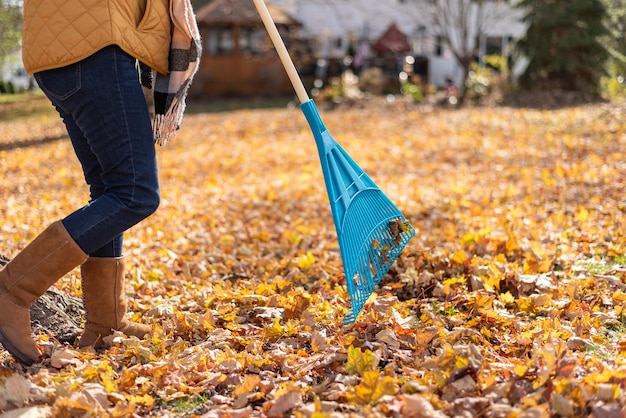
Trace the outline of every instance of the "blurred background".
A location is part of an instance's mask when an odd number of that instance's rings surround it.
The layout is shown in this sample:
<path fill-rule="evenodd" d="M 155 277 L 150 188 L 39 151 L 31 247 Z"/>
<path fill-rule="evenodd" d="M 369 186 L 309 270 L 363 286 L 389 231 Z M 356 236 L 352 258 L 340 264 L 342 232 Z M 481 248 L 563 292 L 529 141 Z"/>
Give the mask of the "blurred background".
<path fill-rule="evenodd" d="M 374 96 L 387 98 L 404 97 L 417 102 L 427 101 L 453 105 L 476 102 L 496 103 L 524 92 L 566 91 L 584 100 L 625 97 L 626 88 L 626 0 L 265 0 L 285 41 L 306 86 L 317 101 L 332 103 L 352 102 Z M 221 98 L 267 98 L 293 96 L 293 90 L 251 0 L 194 0 L 193 4 L 203 41 L 201 67 L 190 92 L 190 101 L 200 101 Z M 37 88 L 21 66 L 20 46 L 21 0 L 0 0 L 0 93 L 11 93 Z"/>

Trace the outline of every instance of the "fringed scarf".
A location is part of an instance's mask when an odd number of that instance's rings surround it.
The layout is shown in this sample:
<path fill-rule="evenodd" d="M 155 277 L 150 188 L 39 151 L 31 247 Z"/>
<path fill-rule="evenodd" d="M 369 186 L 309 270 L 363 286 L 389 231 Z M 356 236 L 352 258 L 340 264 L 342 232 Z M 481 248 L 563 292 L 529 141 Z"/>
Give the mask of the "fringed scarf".
<path fill-rule="evenodd" d="M 149 104 L 153 105 L 153 129 L 155 144 L 164 145 L 174 137 L 181 124 L 186 104 L 186 95 L 192 80 L 199 67 L 199 61 L 201 50 L 201 42 L 198 28 L 190 0 L 170 0 L 170 15 L 172 26 L 172 36 L 169 57 L 169 71 L 167 75 L 163 75 L 140 63 L 140 77 L 142 86 L 150 91 L 146 96 Z"/>

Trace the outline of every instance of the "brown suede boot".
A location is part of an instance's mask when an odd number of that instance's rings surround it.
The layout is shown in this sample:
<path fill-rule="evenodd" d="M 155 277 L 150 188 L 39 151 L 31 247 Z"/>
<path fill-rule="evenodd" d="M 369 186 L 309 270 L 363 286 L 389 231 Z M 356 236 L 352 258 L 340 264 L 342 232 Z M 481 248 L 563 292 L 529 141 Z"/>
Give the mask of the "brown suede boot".
<path fill-rule="evenodd" d="M 0 342 L 9 353 L 17 360 L 26 365 L 31 365 L 40 359 L 40 353 L 31 335 L 32 331 L 30 320 L 30 305 L 61 277 L 85 261 L 88 257 L 78 246 L 68 233 L 60 220 L 52 224 L 37 237 L 14 258 L 0 270 Z"/>
<path fill-rule="evenodd" d="M 123 258 L 104 258 L 90 257 L 81 267 L 83 298 L 87 318 L 84 331 L 78 342 L 79 348 L 91 346 L 97 349 L 105 345 L 102 338 L 110 335 L 115 331 L 120 331 L 127 335 L 142 338 L 151 333 L 151 326 L 133 322 L 125 318 L 127 307 L 125 296 L 125 279 L 124 274 L 125 266 Z"/>

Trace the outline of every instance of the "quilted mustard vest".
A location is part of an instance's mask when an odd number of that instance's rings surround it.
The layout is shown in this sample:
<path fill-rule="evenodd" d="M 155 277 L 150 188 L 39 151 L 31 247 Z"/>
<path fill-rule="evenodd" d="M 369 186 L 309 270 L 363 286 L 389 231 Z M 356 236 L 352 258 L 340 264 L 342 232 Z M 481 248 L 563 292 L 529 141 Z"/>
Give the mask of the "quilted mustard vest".
<path fill-rule="evenodd" d="M 65 66 L 82 60 L 105 46 L 115 44 L 140 61 L 163 74 L 168 72 L 168 56 L 171 37 L 170 28 L 169 0 L 24 0 L 24 10 L 22 56 L 25 68 L 31 74 L 36 72 Z"/>

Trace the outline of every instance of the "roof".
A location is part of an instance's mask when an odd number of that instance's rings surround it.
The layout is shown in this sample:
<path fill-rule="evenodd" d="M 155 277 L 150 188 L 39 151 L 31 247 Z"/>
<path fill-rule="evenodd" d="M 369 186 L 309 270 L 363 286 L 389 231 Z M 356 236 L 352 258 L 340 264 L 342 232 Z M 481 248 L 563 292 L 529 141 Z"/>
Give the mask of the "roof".
<path fill-rule="evenodd" d="M 409 38 L 416 37 L 421 26 L 433 30 L 428 20 L 427 4 L 426 0 L 417 1 L 383 0 L 270 0 L 277 6 L 281 7 L 292 16 L 301 21 L 307 34 L 312 37 L 327 37 L 332 38 L 352 36 L 374 41 L 381 37 L 386 30 L 393 24 Z M 520 20 L 521 10 L 511 8 L 509 15 L 497 22 L 486 32 L 490 34 L 519 36 L 525 32 L 525 25 Z M 501 2 L 488 2 L 489 7 L 493 7 Z M 432 36 L 437 35 L 429 31 L 428 35 Z"/>
<path fill-rule="evenodd" d="M 254 5 L 253 0 L 215 0 L 195 12 L 198 24 L 240 24 L 245 23 L 262 24 L 262 21 Z M 271 3 L 266 0 L 266 5 L 274 21 L 278 25 L 298 25 L 301 23 L 290 16 L 282 9 Z"/>
<path fill-rule="evenodd" d="M 305 31 L 311 36 L 337 37 L 352 36 L 367 39 L 373 41 L 377 39 L 394 23 L 401 32 L 410 37 L 418 27 L 426 24 L 425 18 L 418 7 L 412 2 L 401 3 L 397 0 L 272 0 L 276 5 L 281 6 L 289 13 L 302 21 Z"/>
<path fill-rule="evenodd" d="M 405 53 L 412 50 L 406 35 L 394 24 L 392 24 L 381 37 L 377 40 L 373 46 L 373 49 L 380 53 L 392 52 L 393 53 Z"/>

